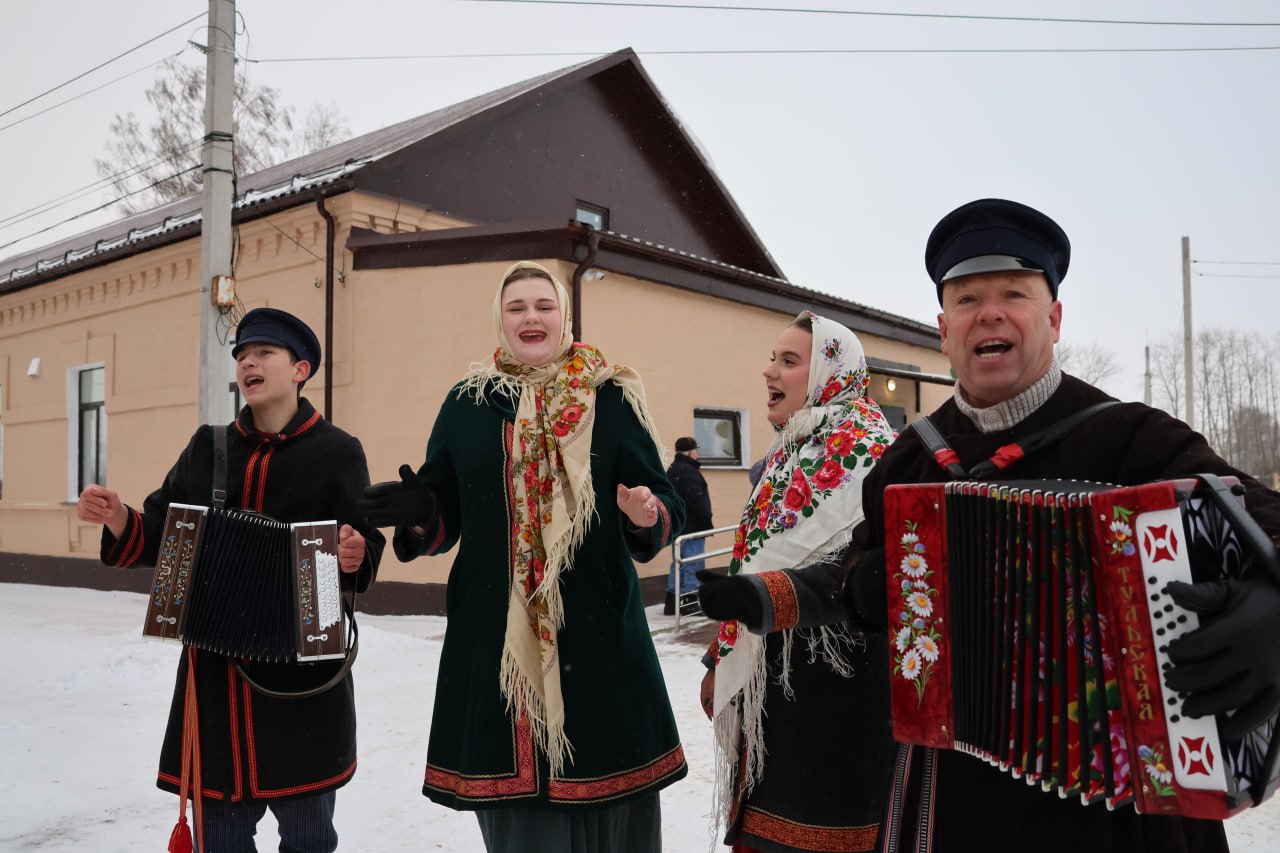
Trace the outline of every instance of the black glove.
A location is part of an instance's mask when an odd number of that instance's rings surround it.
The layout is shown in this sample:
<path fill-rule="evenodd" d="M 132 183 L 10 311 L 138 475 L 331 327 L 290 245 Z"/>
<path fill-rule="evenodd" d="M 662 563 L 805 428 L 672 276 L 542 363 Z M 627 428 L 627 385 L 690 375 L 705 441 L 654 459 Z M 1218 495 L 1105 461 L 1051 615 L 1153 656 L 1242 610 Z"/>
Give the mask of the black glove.
<path fill-rule="evenodd" d="M 1220 733 L 1228 740 L 1238 740 L 1280 710 L 1280 590 L 1267 580 L 1224 579 L 1192 584 L 1171 581 L 1165 591 L 1181 607 L 1203 615 L 1201 626 L 1170 644 L 1168 652 L 1173 665 L 1165 678 L 1169 689 L 1190 694 L 1184 704 L 1184 712 L 1193 718 L 1236 710 L 1232 716 L 1220 718 Z"/>
<path fill-rule="evenodd" d="M 755 588 L 747 578 L 740 576 L 728 576 L 704 569 L 695 573 L 700 583 L 698 598 L 704 614 L 713 619 L 723 621 L 738 620 L 750 629 L 760 627 L 763 619 L 763 606 Z"/>
<path fill-rule="evenodd" d="M 879 547 L 850 553 L 848 574 L 845 584 L 846 600 L 854 620 L 859 626 L 875 629 L 886 627 L 888 618 L 885 572 L 885 548 Z"/>
<path fill-rule="evenodd" d="M 407 463 L 399 468 L 401 480 L 377 483 L 366 487 L 361 498 L 357 501 L 357 508 L 373 527 L 419 526 L 427 530 L 434 526 L 437 516 L 436 500 L 434 494 Z"/>

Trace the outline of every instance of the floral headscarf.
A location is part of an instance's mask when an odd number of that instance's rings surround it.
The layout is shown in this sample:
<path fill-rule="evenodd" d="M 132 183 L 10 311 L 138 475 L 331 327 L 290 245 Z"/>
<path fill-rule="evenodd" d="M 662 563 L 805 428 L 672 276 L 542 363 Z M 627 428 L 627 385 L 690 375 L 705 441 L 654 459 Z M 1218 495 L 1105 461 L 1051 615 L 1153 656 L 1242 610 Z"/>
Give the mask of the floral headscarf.
<path fill-rule="evenodd" d="M 802 567 L 839 555 L 848 547 L 853 527 L 862 520 L 862 479 L 896 436 L 877 405 L 866 395 L 869 379 L 863 349 L 856 336 L 843 325 L 805 311 L 796 320 L 809 319 L 813 329 L 806 403 L 780 429 L 765 458 L 765 467 L 746 506 L 737 531 L 729 571 L 731 575 Z M 742 630 L 738 622 L 724 622 L 711 652 L 716 658 L 714 711 L 718 744 L 729 771 L 741 751 L 738 738 L 746 738 L 746 776 L 748 787 L 758 780 L 764 763 L 762 724 L 766 667 L 764 638 Z M 823 657 L 838 671 L 848 671 L 840 652 L 843 630 L 823 628 L 811 641 L 822 646 Z M 783 640 L 790 644 L 792 632 L 786 631 Z M 784 663 L 783 684 L 789 678 Z"/>
<path fill-rule="evenodd" d="M 499 684 L 513 717 L 527 716 L 535 741 L 547 755 L 553 777 L 561 773 L 566 760 L 572 761 L 572 747 L 564 733 L 564 710 L 556 634 L 564 619 L 559 576 L 572 568 L 573 553 L 582 542 L 595 514 L 596 497 L 591 478 L 591 447 L 597 389 L 610 378 L 617 384 L 662 453 L 662 448 L 646 405 L 640 377 L 630 368 L 608 364 L 598 349 L 572 340 L 572 317 L 567 290 L 548 268 L 523 260 L 505 270 L 493 304 L 493 323 L 500 343 L 490 364 L 474 365 L 463 381 L 461 392 L 473 394 L 478 400 L 498 389 L 517 401 L 511 450 L 513 532 L 510 593 Z M 562 327 L 560 340 L 549 364 L 533 367 L 515 358 L 502 327 L 502 293 L 507 279 L 520 269 L 531 269 L 552 283 L 559 304 Z"/>

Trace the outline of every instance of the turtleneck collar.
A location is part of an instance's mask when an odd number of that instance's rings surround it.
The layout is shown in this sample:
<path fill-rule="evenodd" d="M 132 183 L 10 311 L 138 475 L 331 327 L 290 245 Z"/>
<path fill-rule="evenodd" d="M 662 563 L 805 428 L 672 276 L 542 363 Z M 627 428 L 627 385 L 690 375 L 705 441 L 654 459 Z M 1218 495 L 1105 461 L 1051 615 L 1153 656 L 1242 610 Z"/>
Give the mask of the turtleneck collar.
<path fill-rule="evenodd" d="M 984 433 L 998 432 L 1015 426 L 1042 406 L 1059 387 L 1062 377 L 1062 372 L 1055 354 L 1050 366 L 1043 376 L 1017 396 L 986 408 L 978 408 L 970 404 L 964 397 L 959 384 L 955 386 L 954 399 L 958 408 Z"/>

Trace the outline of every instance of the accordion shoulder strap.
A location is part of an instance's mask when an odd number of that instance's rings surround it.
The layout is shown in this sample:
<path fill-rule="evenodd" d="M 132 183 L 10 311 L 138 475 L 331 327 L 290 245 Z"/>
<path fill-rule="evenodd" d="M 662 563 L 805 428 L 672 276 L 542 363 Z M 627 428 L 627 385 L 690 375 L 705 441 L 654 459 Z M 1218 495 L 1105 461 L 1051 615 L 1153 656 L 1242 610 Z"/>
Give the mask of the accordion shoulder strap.
<path fill-rule="evenodd" d="M 272 698 L 289 700 L 309 698 L 326 692 L 344 681 L 350 672 L 358 654 L 358 627 L 355 619 L 353 602 L 343 597 L 343 606 L 347 613 L 351 634 L 346 657 L 336 671 L 324 682 L 311 688 L 296 690 L 276 690 L 268 687 L 253 678 L 246 670 L 242 663 L 234 660 L 228 660 L 241 677 L 258 693 Z"/>
<path fill-rule="evenodd" d="M 226 487 L 228 463 L 227 445 L 228 441 L 228 427 L 224 425 L 213 425 L 214 457 L 212 483 L 212 505 L 220 510 L 224 507 L 227 496 Z"/>
<path fill-rule="evenodd" d="M 1112 400 L 1095 404 L 1058 421 L 1046 428 L 1030 434 L 1019 441 L 999 447 L 992 457 L 973 466 L 972 470 L 967 470 L 960 464 L 959 457 L 947 443 L 937 428 L 926 416 L 910 424 L 939 465 L 954 479 L 974 478 L 979 479 L 1010 466 L 1019 459 L 1041 448 L 1054 445 L 1081 424 L 1107 408 L 1118 405 L 1118 401 Z"/>
<path fill-rule="evenodd" d="M 924 416 L 912 423 L 911 428 L 915 430 L 940 467 L 947 471 L 952 479 L 963 479 L 968 473 L 959 462 L 959 457 L 947 443 L 937 428 L 928 417 Z"/>

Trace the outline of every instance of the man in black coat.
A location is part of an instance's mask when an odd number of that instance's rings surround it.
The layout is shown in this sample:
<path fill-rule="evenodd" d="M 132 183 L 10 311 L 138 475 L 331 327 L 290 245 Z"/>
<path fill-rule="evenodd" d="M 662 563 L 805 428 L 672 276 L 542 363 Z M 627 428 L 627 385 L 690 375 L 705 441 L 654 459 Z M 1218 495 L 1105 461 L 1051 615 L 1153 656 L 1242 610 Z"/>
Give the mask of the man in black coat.
<path fill-rule="evenodd" d="M 942 345 L 958 380 L 955 396 L 928 417 L 954 454 L 939 456 L 915 428 L 905 431 L 864 482 L 865 521 L 855 533 L 855 544 L 865 549 L 850 578 L 858 618 L 866 625 L 885 626 L 884 488 L 891 484 L 938 482 L 953 478 L 948 462 L 969 471 L 992 457 L 1000 461 L 982 480 L 1071 480 L 1130 485 L 1208 473 L 1238 477 L 1244 485 L 1247 510 L 1270 536 L 1280 535 L 1280 496 L 1226 463 L 1186 423 L 1139 403 L 1116 404 L 1098 413 L 1055 443 L 1020 457 L 1008 450 L 1075 413 L 1113 398 L 1060 370 L 1054 354 L 1064 311 L 1056 295 L 1071 255 L 1066 233 L 1048 216 L 1017 202 L 986 198 L 963 206 L 942 218 L 927 242 L 926 264 L 942 309 L 938 319 Z M 902 764 L 893 804 L 902 817 L 892 825 L 901 849 L 1011 853 L 1030 849 L 1127 853 L 1142 851 L 1226 851 L 1222 822 L 1140 814 L 1131 806 L 1110 810 L 1041 791 L 975 757 L 953 751 L 937 751 L 928 763 L 917 762 L 915 779 L 904 778 L 910 765 Z M 1280 592 L 1268 578 L 1256 579 L 1187 585 L 1169 591 L 1177 603 L 1200 614 L 1202 628 L 1169 645 L 1174 667 L 1167 677 L 1169 687 L 1189 693 L 1182 710 L 1191 717 L 1234 711 L 1233 725 L 1259 724 L 1280 707 L 1279 672 Z M 1131 773 L 1144 773 L 1144 765 L 1132 762 Z"/>
<path fill-rule="evenodd" d="M 682 534 L 697 533 L 712 529 L 712 510 L 707 483 L 701 472 L 696 439 L 682 436 L 675 443 L 676 455 L 666 473 L 676 492 L 684 501 L 686 508 L 686 521 Z M 683 561 L 680 567 L 680 599 L 697 592 L 698 584 L 695 573 L 704 568 L 704 560 L 689 560 L 705 551 L 705 538 L 683 542 L 681 552 Z M 673 615 L 676 597 L 676 564 L 673 558 L 670 568 L 664 612 L 668 615 Z M 683 612 L 688 612 L 689 606 L 682 603 Z"/>
<path fill-rule="evenodd" d="M 247 313 L 238 325 L 235 349 L 237 381 L 246 404 L 231 426 L 201 426 L 141 512 L 122 503 L 118 493 L 97 484 L 84 488 L 76 510 L 81 521 L 103 524 L 100 560 L 121 568 L 154 566 L 164 537 L 162 527 L 170 503 L 209 506 L 214 482 L 214 429 L 227 430 L 226 506 L 265 514 L 281 522 L 336 520 L 340 525 L 337 557 L 343 591 L 365 591 L 374 580 L 385 540 L 359 513 L 355 504 L 370 480 L 360 441 L 324 420 L 299 391 L 321 363 L 320 345 L 311 329 L 290 313 L 261 307 Z M 189 646 L 182 649 L 156 785 L 197 802 L 199 850 L 252 850 L 255 827 L 269 806 L 276 818 L 284 849 L 310 853 L 330 853 L 338 847 L 333 821 L 336 789 L 350 780 L 356 769 L 356 728 L 353 681 L 349 672 L 328 690 L 306 698 L 282 698 L 259 692 L 243 675 L 276 693 L 301 693 L 325 684 L 339 674 L 343 662 L 293 663 L 240 662 Z M 187 834 L 185 812 L 174 836 Z M 191 849 L 174 840 L 169 849 Z"/>
<path fill-rule="evenodd" d="M 984 199 L 961 206 L 941 220 L 926 243 L 926 265 L 942 309 L 938 319 L 942 347 L 958 379 L 955 395 L 927 417 L 947 447 L 930 447 L 917 427 L 903 432 L 863 481 L 864 522 L 854 530 L 854 563 L 845 588 L 854 626 L 869 632 L 887 631 L 885 489 L 889 485 L 943 482 L 985 465 L 981 480 L 1068 480 L 1127 485 L 1210 474 L 1237 477 L 1243 485 L 1246 509 L 1270 538 L 1280 537 L 1280 495 L 1229 465 L 1191 427 L 1159 410 L 1137 403 L 1118 403 L 1098 389 L 1061 371 L 1054 355 L 1064 313 L 1057 291 L 1070 261 L 1070 244 L 1064 231 L 1045 214 L 1013 201 Z M 1022 853 L 1026 850 L 1103 853 L 1209 853 L 1228 850 L 1222 821 L 1139 814 L 1130 804 L 1111 811 L 1102 804 L 1082 805 L 1077 797 L 1062 799 L 963 752 L 900 747 L 882 837 L 873 848 L 933 853 Z M 1231 740 L 1274 717 L 1280 705 L 1280 589 L 1261 571 L 1241 580 L 1169 585 L 1169 595 L 1183 608 L 1198 613 L 1202 626 L 1169 644 L 1168 686 L 1186 695 L 1181 710 L 1189 717 L 1218 715 L 1219 730 Z M 703 586 L 703 607 L 716 618 L 750 619 L 751 592 L 727 582 Z M 1104 402 L 1113 403 L 1049 445 L 1024 454 L 1018 449 L 1071 416 Z M 856 685 L 862 702 L 887 704 L 888 682 Z M 798 614 L 801 628 L 827 618 L 816 609 Z M 820 575 L 834 570 L 817 565 L 799 572 Z M 1135 760 L 1128 769 L 1135 775 L 1147 770 Z"/>

